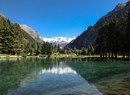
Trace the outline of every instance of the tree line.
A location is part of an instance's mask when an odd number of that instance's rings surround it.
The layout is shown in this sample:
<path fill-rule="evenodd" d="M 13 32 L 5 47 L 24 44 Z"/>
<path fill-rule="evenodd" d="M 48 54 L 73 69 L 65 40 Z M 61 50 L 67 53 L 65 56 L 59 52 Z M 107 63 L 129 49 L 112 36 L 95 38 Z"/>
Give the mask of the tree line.
<path fill-rule="evenodd" d="M 116 58 L 119 56 L 117 55 L 122 55 L 122 56 L 124 59 L 126 55 L 129 59 L 130 53 L 130 11 L 129 11 L 124 18 L 119 19 L 115 16 L 110 23 L 107 23 L 102 26 L 99 31 L 98 36 L 96 40 L 96 53 L 100 54 L 101 57 L 109 57 Z"/>
<path fill-rule="evenodd" d="M 90 55 L 94 54 L 95 49 L 94 49 L 92 45 L 89 45 L 88 47 L 80 49 L 75 48 L 63 47 L 59 46 L 61 45 L 52 45 L 51 43 L 45 42 L 42 44 L 41 50 L 41 54 L 47 55 L 56 54 L 70 54 L 83 55 Z"/>
<path fill-rule="evenodd" d="M 16 55 L 20 55 L 24 56 L 29 55 L 33 56 L 34 55 L 51 55 L 53 53 L 72 53 L 71 50 L 72 49 L 65 49 L 61 48 L 59 45 L 55 46 L 57 45 L 53 46 L 51 43 L 45 42 L 39 42 L 35 40 L 26 32 L 20 28 L 19 24 L 15 23 L 13 23 L 8 19 L 7 19 L 4 17 L 0 15 L 0 54 L 5 54 Z"/>
<path fill-rule="evenodd" d="M 15 23 L 16 24 L 12 23 L 9 19 L 7 19 L 0 15 L 0 54 L 4 54 L 19 55 L 23 55 L 28 54 L 32 55 L 35 54 L 39 54 L 41 51 L 41 45 L 42 43 L 36 41 L 28 34 L 23 30 L 20 28 L 19 24 Z"/>
<path fill-rule="evenodd" d="M 22 55 L 24 56 L 29 55 L 33 56 L 34 55 L 41 55 L 39 54 L 46 55 L 50 55 L 54 53 L 69 54 L 74 53 L 78 55 L 90 55 L 94 52 L 94 48 L 90 44 L 88 47 L 84 48 L 81 49 L 81 50 L 74 48 L 75 49 L 68 48 L 70 47 L 61 48 L 60 45 L 55 45 L 54 47 L 51 43 L 45 42 L 39 42 L 35 40 L 26 32 L 20 28 L 19 24 L 15 23 L 13 23 L 8 19 L 7 19 L 4 17 L 0 15 L 0 54 L 4 54 L 17 55 Z"/>

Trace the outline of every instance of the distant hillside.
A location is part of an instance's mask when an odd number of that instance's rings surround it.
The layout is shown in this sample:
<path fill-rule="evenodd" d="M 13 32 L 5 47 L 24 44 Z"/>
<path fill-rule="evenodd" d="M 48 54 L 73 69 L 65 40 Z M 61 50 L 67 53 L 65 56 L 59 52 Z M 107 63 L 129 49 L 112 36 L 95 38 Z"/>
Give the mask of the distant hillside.
<path fill-rule="evenodd" d="M 43 41 L 42 37 L 38 34 L 39 33 L 28 26 L 24 24 L 20 24 L 21 29 L 22 29 L 26 32 L 34 39 L 39 42 L 43 42 Z"/>
<path fill-rule="evenodd" d="M 111 22 L 111 21 L 115 15 L 117 18 L 123 18 L 126 14 L 126 13 L 130 8 L 130 1 L 126 2 L 128 3 L 123 3 L 119 4 L 110 12 L 106 15 L 102 17 L 102 18 L 98 20 L 94 26 L 89 26 L 87 30 L 86 30 L 79 36 L 73 41 L 68 44 L 67 46 L 71 48 L 75 48 L 74 47 L 81 49 L 80 48 L 86 47 L 91 44 L 94 45 L 95 45 L 95 41 L 98 34 L 98 30 L 100 29 L 103 24 Z"/>

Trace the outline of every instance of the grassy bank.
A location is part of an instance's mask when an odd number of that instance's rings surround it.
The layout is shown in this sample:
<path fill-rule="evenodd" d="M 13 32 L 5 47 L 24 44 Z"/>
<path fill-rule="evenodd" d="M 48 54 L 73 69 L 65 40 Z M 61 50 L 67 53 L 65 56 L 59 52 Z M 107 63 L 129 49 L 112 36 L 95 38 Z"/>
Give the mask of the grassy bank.
<path fill-rule="evenodd" d="M 101 56 L 99 55 L 83 55 L 69 54 L 61 54 L 55 53 L 49 56 L 49 57 L 53 59 L 54 58 L 98 58 Z M 0 59 L 5 58 L 23 58 L 21 57 L 30 58 L 48 58 L 48 55 L 40 56 L 28 56 L 14 55 L 4 54 L 0 54 Z M 118 56 L 117 58 L 122 58 L 122 56 Z"/>
<path fill-rule="evenodd" d="M 4 54 L 0 54 L 0 58 L 5 58 L 10 57 L 12 58 L 23 57 L 19 55 L 14 55 Z"/>
<path fill-rule="evenodd" d="M 92 58 L 96 57 L 96 58 L 101 56 L 97 55 L 82 55 L 70 54 L 53 54 L 49 57 L 52 58 L 86 58 L 91 57 Z"/>

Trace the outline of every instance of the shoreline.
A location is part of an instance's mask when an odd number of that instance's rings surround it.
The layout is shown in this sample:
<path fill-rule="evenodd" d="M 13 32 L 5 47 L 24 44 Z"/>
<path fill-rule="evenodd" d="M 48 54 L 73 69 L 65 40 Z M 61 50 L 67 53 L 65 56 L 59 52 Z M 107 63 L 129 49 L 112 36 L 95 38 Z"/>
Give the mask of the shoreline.
<path fill-rule="evenodd" d="M 58 55 L 53 54 L 49 57 L 47 56 L 49 55 L 43 56 L 27 56 L 15 55 L 1 54 L 0 55 L 0 60 L 3 59 L 13 59 L 26 58 L 46 58 L 44 59 L 49 58 L 54 59 L 57 58 L 100 58 L 100 55 L 83 55 L 69 54 L 56 54 Z M 118 56 L 117 59 L 122 59 L 122 56 Z M 108 59 L 110 58 L 108 57 L 107 57 Z M 110 59 L 112 59 L 111 57 Z M 127 59 L 126 57 L 125 59 Z M 106 58 L 106 57 L 105 56 L 105 58 Z M 113 57 L 113 59 L 114 59 L 114 58 Z"/>

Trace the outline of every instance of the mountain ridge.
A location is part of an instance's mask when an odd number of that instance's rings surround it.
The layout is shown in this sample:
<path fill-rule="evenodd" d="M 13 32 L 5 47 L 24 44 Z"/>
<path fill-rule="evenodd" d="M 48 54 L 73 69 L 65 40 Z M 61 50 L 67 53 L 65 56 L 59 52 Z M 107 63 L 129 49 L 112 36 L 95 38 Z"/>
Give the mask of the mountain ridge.
<path fill-rule="evenodd" d="M 25 24 L 19 24 L 22 30 L 23 30 L 29 34 L 32 38 L 39 42 L 43 42 L 42 36 L 35 30 Z"/>
<path fill-rule="evenodd" d="M 61 45 L 59 46 L 64 47 L 69 43 L 77 37 L 70 38 L 64 37 L 53 37 L 51 38 L 44 38 L 42 39 L 46 42 L 52 43 L 54 45 Z"/>
<path fill-rule="evenodd" d="M 100 29 L 103 24 L 108 23 L 112 20 L 114 16 L 118 16 L 116 17 L 120 18 L 124 17 L 126 13 L 130 8 L 130 1 L 126 2 L 128 3 L 121 3 L 116 6 L 113 10 L 109 12 L 98 20 L 94 25 L 95 26 L 89 26 L 87 30 L 86 30 L 72 42 L 70 42 L 67 46 L 67 47 L 74 48 L 74 47 L 80 49 L 84 47 L 86 47 L 91 44 L 94 46 L 95 46 L 95 41 L 98 34 L 98 30 Z"/>

